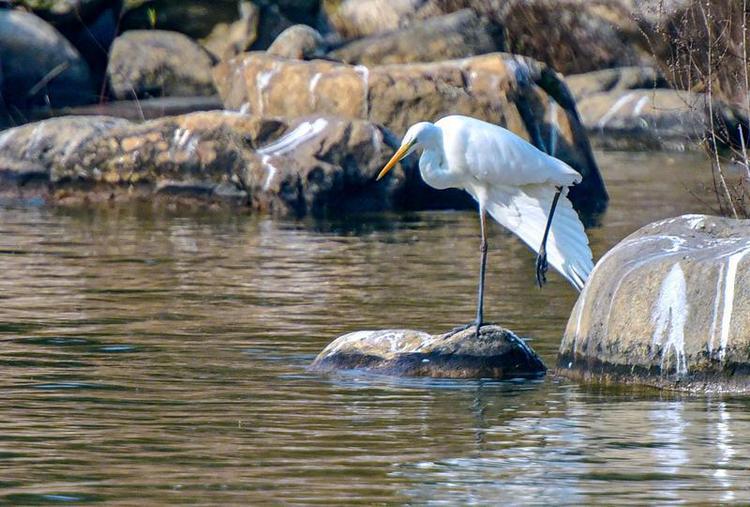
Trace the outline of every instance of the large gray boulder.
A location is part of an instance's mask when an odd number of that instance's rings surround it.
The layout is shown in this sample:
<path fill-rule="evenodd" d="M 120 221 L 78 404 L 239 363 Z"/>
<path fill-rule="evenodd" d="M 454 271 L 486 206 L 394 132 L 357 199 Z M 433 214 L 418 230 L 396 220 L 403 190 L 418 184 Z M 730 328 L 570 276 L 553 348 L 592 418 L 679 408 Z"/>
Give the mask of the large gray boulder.
<path fill-rule="evenodd" d="M 87 63 L 92 73 L 96 90 L 100 90 L 105 75 L 110 45 L 118 32 L 118 23 L 122 9 L 123 0 L 64 0 L 59 1 L 41 0 L 14 0 L 14 2 L 30 10 L 55 27 L 78 51 Z"/>
<path fill-rule="evenodd" d="M 331 342 L 317 357 L 311 365 L 312 371 L 325 372 L 353 369 L 361 369 L 373 372 L 402 376 L 454 378 L 489 378 L 500 379 L 523 378 L 537 378 L 545 374 L 546 368 L 542 361 L 528 345 L 509 330 L 494 325 L 483 327 L 478 337 L 473 327 L 461 331 L 435 335 L 413 330 L 392 330 L 360 331 L 344 335 Z"/>
<path fill-rule="evenodd" d="M 76 49 L 56 30 L 35 15 L 18 10 L 0 10 L 0 86 L 4 105 L 10 109 L 28 110 L 34 107 L 43 106 L 61 107 L 81 104 L 94 101 L 96 96 L 89 68 Z"/>
<path fill-rule="evenodd" d="M 448 15 L 427 19 L 421 23 L 406 27 L 396 31 L 376 35 L 352 41 L 329 53 L 331 58 L 349 63 L 371 65 L 396 63 L 425 62 L 462 58 L 503 50 L 502 30 L 468 8 Z"/>
<path fill-rule="evenodd" d="M 0 191 L 23 198 L 37 197 L 54 204 L 76 204 L 99 201 L 114 202 L 168 198 L 182 198 L 221 203 L 230 203 L 285 214 L 321 214 L 341 209 L 380 210 L 391 207 L 404 188 L 406 176 L 401 168 L 390 181 L 376 183 L 373 178 L 395 151 L 396 141 L 388 138 L 380 128 L 368 122 L 334 117 L 287 120 L 260 117 L 221 111 L 195 113 L 138 123 L 107 117 L 60 117 L 8 130 L 0 134 Z M 25 186 L 30 180 L 45 181 L 46 185 Z"/>
<path fill-rule="evenodd" d="M 125 33 L 114 41 L 107 71 L 112 91 L 115 98 L 124 100 L 144 97 L 213 95 L 215 91 L 211 73 L 212 61 L 208 53 L 182 33 L 158 30 L 134 30 Z"/>
<path fill-rule="evenodd" d="M 367 120 L 382 125 L 401 136 L 411 124 L 421 121 L 434 121 L 448 114 L 464 114 L 502 125 L 569 164 L 583 175 L 583 183 L 573 188 L 570 195 L 577 208 L 589 211 L 602 210 L 606 203 L 607 194 L 576 110 L 575 103 L 563 81 L 547 67 L 533 60 L 502 53 L 495 53 L 463 59 L 429 63 L 389 65 L 366 67 L 318 60 L 308 61 L 287 60 L 262 53 L 252 53 L 217 65 L 214 74 L 218 90 L 227 109 L 248 111 L 263 116 L 290 117 L 325 114 Z"/>
<path fill-rule="evenodd" d="M 574 307 L 560 347 L 558 370 L 562 375 L 590 382 L 644 384 L 670 389 L 750 392 L 750 221 L 721 218 L 702 215 L 686 215 L 650 224 L 630 235 L 612 249 L 599 261 Z"/>

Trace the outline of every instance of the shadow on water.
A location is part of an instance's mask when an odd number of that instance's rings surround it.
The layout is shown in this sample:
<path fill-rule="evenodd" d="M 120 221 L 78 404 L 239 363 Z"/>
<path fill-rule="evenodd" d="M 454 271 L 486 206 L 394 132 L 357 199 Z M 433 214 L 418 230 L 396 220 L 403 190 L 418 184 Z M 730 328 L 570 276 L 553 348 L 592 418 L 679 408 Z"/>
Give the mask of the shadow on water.
<path fill-rule="evenodd" d="M 156 213 L 148 209 L 85 211 L 23 206 L 0 207 L 0 339 L 3 373 L 0 417 L 0 503 L 146 504 L 495 504 L 500 499 L 514 503 L 694 503 L 743 501 L 750 493 L 750 404 L 745 398 L 673 396 L 660 393 L 580 387 L 551 376 L 539 381 L 509 382 L 402 379 L 352 372 L 323 376 L 310 374 L 306 366 L 333 337 L 362 328 L 409 327 L 438 333 L 473 318 L 478 255 L 478 225 L 475 211 L 414 212 L 296 221 L 227 213 Z M 599 227 L 588 230 L 596 257 L 639 227 L 655 219 L 706 209 L 685 188 L 702 182 L 701 160 L 691 155 L 648 155 L 610 153 L 599 155 L 612 201 Z M 554 364 L 560 337 L 577 294 L 553 273 L 544 290 L 534 289 L 534 258 L 518 240 L 492 225 L 487 283 L 487 317 L 528 338 L 547 364 Z"/>

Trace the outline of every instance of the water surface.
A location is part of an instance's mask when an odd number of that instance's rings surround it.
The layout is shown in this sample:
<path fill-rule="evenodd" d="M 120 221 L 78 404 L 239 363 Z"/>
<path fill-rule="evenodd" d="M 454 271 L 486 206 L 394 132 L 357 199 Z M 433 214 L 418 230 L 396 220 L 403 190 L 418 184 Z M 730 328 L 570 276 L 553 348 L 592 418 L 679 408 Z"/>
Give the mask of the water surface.
<path fill-rule="evenodd" d="M 389 327 L 413 327 L 438 332 L 472 319 L 478 257 L 478 223 L 472 212 L 437 212 L 349 217 L 345 220 L 291 221 L 224 213 L 178 215 L 145 210 L 71 211 L 5 203 L 0 209 L 0 394 L 0 503 L 15 504 L 397 504 L 599 503 L 632 502 L 740 502 L 750 500 L 750 401 L 740 397 L 707 397 L 596 390 L 551 377 L 533 382 L 406 380 L 352 372 L 323 377 L 306 372 L 306 366 L 331 339 L 350 330 Z M 704 212 L 711 204 L 698 185 L 705 180 L 701 160 L 693 155 L 598 153 L 613 201 L 599 228 L 589 231 L 597 258 L 621 238 L 652 220 L 687 212 Z M 555 273 L 544 290 L 534 289 L 534 258 L 515 238 L 492 226 L 486 315 L 523 335 L 551 366 L 576 293 Z"/>

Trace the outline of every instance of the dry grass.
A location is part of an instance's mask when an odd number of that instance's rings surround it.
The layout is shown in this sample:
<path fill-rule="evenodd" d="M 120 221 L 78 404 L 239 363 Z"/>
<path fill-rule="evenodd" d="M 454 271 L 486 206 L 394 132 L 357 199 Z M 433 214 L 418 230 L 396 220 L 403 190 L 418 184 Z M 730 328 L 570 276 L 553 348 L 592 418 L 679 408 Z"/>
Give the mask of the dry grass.
<path fill-rule="evenodd" d="M 641 25 L 663 72 L 674 88 L 704 93 L 706 114 L 706 132 L 702 144 L 710 159 L 717 205 L 721 214 L 736 218 L 750 218 L 750 161 L 747 148 L 749 139 L 748 120 L 750 116 L 750 62 L 747 57 L 750 52 L 750 40 L 748 26 L 750 3 L 746 0 L 713 0 L 708 2 L 695 0 L 687 8 L 671 12 L 667 12 L 662 1 L 659 5 L 658 23 L 650 26 L 641 19 Z"/>

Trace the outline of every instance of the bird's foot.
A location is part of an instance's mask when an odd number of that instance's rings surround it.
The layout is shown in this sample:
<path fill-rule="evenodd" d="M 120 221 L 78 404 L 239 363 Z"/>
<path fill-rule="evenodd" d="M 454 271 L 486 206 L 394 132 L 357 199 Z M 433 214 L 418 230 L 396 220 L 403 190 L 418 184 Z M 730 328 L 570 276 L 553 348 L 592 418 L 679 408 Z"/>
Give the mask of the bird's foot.
<path fill-rule="evenodd" d="M 541 288 L 546 282 L 546 274 L 548 267 L 546 248 L 542 247 L 537 257 L 536 262 L 536 280 L 537 286 Z"/>

